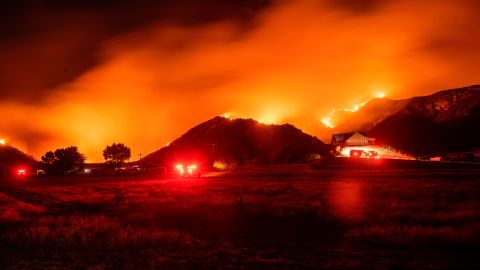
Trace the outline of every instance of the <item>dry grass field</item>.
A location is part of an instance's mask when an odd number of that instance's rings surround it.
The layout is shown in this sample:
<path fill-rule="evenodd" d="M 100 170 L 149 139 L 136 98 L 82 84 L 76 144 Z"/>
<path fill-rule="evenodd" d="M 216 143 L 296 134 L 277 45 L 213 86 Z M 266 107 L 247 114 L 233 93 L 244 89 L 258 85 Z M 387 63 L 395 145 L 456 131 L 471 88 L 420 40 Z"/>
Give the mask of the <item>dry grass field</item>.
<path fill-rule="evenodd" d="M 118 178 L 42 178 L 3 180 L 0 184 L 0 269 L 223 269 L 374 269 L 480 269 L 480 170 L 442 170 L 390 169 L 385 170 L 331 170 L 315 172 L 283 173 L 240 173 L 198 178 L 181 179 L 146 177 L 142 179 Z"/>

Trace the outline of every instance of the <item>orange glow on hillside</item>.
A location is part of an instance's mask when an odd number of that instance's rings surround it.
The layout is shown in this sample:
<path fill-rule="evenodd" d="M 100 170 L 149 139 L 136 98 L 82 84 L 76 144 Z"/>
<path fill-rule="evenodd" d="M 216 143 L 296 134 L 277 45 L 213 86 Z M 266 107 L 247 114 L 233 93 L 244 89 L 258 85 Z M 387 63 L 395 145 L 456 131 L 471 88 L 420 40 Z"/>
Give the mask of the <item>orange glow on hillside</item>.
<path fill-rule="evenodd" d="M 326 127 L 330 128 L 334 128 L 335 126 L 335 115 L 336 113 L 341 111 L 346 112 L 355 112 L 367 104 L 367 103 L 376 98 L 384 98 L 386 94 L 382 93 L 378 93 L 375 97 L 368 100 L 359 104 L 357 104 L 350 108 L 333 109 L 328 116 L 321 119 L 321 123 Z"/>

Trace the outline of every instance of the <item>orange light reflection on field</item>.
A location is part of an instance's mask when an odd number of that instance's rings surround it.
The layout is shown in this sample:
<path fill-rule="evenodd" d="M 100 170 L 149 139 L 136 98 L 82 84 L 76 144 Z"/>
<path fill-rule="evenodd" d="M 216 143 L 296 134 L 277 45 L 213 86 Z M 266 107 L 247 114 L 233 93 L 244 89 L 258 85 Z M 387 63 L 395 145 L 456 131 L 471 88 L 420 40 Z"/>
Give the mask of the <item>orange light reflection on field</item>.
<path fill-rule="evenodd" d="M 329 203 L 331 204 L 334 215 L 340 218 L 350 220 L 357 220 L 362 219 L 365 213 L 366 205 L 366 197 L 364 193 L 363 185 L 359 182 L 351 181 L 345 182 L 335 182 L 330 185 L 330 190 Z"/>

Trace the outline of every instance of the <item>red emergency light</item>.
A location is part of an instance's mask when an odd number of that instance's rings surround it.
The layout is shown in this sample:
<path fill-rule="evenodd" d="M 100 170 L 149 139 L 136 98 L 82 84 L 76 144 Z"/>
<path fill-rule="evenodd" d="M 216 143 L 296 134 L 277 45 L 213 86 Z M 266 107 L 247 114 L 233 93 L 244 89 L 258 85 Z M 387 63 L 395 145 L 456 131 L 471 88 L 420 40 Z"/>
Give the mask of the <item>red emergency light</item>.
<path fill-rule="evenodd" d="M 16 175 L 19 176 L 25 176 L 27 174 L 27 170 L 24 168 L 18 168 L 16 171 Z"/>
<path fill-rule="evenodd" d="M 199 176 L 200 172 L 199 174 L 198 166 L 196 164 L 192 164 L 185 166 L 182 164 L 179 164 L 175 165 L 175 170 L 178 175 L 183 177 L 198 176 Z"/>

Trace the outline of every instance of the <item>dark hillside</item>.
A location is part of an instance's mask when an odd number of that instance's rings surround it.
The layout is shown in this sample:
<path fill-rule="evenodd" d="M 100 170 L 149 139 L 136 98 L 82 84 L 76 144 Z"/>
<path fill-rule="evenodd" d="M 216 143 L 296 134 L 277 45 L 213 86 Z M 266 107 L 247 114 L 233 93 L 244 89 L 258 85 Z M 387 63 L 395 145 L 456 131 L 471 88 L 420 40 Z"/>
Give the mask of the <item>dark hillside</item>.
<path fill-rule="evenodd" d="M 305 133 L 290 124 L 278 125 L 266 125 L 251 119 L 230 119 L 222 117 L 216 117 L 191 129 L 169 145 L 147 156 L 142 160 L 146 164 L 164 164 L 176 159 L 189 158 L 200 159 L 208 163 L 214 160 L 219 160 L 241 164 L 283 164 L 305 162 L 311 154 L 325 155 L 328 151 L 328 147 L 316 138 Z"/>

